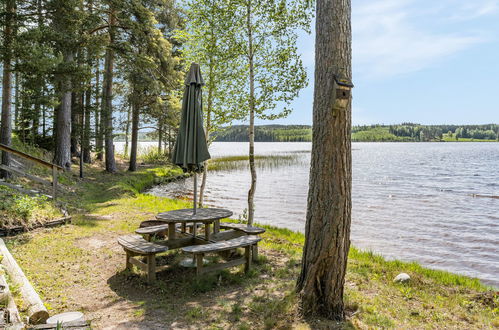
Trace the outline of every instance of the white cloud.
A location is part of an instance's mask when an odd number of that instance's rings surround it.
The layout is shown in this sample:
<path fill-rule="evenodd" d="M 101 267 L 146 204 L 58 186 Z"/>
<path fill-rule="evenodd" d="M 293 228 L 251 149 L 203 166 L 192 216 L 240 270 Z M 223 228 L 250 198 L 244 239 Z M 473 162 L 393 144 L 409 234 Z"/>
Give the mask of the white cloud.
<path fill-rule="evenodd" d="M 481 0 L 483 1 L 465 2 L 460 4 L 456 6 L 456 12 L 448 18 L 451 20 L 455 20 L 460 21 L 471 20 L 482 17 L 487 16 L 493 15 L 499 13 L 499 0 Z M 456 3 L 456 1 L 452 1 L 452 5 Z"/>
<path fill-rule="evenodd" d="M 416 3 L 410 0 L 380 0 L 372 2 L 372 0 L 353 8 L 353 56 L 357 74 L 367 77 L 376 78 L 394 76 L 419 71 L 463 50 L 467 49 L 476 44 L 484 41 L 484 38 L 476 34 L 472 35 L 463 31 L 452 33 L 438 31 L 438 25 L 427 26 L 423 25 L 432 20 L 442 22 L 442 14 L 431 17 L 427 8 L 424 13 L 418 9 L 426 6 L 420 2 Z M 482 6 L 474 6 L 473 15 L 489 13 L 496 9 L 489 3 L 498 1 L 481 1 Z M 440 3 L 439 12 L 444 8 L 449 12 L 449 7 L 443 8 Z M 464 9 L 458 9 L 459 13 Z"/>

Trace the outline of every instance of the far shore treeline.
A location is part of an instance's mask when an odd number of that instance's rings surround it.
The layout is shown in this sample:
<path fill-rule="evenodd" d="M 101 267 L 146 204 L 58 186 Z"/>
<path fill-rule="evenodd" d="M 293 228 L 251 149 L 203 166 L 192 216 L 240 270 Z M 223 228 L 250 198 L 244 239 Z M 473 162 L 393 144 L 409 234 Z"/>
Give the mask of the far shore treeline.
<path fill-rule="evenodd" d="M 352 127 L 352 141 L 357 142 L 448 142 L 458 141 L 461 142 L 467 141 L 499 141 L 499 124 L 467 125 L 424 125 L 412 123 L 403 123 L 398 125 L 370 125 L 356 126 Z M 312 135 L 312 130 L 310 125 L 262 125 L 255 127 L 255 141 L 260 142 L 307 142 L 311 141 Z M 221 130 L 216 133 L 215 141 L 222 142 L 248 142 L 248 125 L 235 125 Z"/>

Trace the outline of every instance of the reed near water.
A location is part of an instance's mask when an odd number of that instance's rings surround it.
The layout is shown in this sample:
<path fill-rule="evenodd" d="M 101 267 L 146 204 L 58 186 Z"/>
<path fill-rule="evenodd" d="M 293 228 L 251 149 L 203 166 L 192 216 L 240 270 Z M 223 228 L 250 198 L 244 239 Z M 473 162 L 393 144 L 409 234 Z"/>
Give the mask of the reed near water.
<path fill-rule="evenodd" d="M 270 155 L 255 155 L 255 163 L 257 168 L 264 169 L 270 169 L 297 164 L 303 161 L 299 154 L 272 154 Z M 236 156 L 227 156 L 214 158 L 209 161 L 208 169 L 211 171 L 226 171 L 247 169 L 249 166 L 248 161 L 250 157 L 242 155 L 238 155 Z"/>

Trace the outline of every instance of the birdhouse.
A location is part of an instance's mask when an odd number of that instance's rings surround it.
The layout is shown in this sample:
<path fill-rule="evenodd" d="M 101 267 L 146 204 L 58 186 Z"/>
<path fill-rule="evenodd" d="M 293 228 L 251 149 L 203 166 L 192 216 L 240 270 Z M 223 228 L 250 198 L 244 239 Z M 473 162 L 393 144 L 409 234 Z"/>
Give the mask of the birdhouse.
<path fill-rule="evenodd" d="M 339 77 L 335 76 L 335 108 L 343 109 L 347 107 L 351 94 L 351 90 L 354 86 L 350 80 L 338 78 Z"/>

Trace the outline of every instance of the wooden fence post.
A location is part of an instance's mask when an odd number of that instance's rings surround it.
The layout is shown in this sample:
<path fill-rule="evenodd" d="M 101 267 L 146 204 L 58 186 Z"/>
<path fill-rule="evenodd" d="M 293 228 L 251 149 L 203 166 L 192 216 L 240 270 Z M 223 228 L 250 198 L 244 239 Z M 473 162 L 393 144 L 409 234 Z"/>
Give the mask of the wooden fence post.
<path fill-rule="evenodd" d="M 52 166 L 52 178 L 53 196 L 53 200 L 54 204 L 56 202 L 57 190 L 57 168 L 54 166 Z"/>

